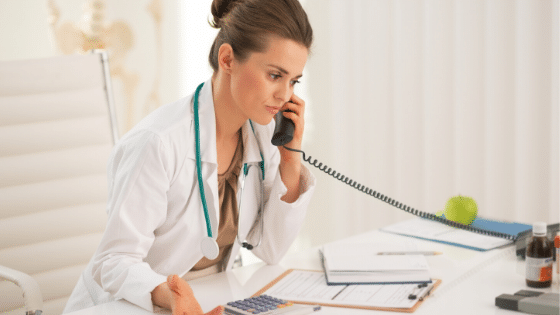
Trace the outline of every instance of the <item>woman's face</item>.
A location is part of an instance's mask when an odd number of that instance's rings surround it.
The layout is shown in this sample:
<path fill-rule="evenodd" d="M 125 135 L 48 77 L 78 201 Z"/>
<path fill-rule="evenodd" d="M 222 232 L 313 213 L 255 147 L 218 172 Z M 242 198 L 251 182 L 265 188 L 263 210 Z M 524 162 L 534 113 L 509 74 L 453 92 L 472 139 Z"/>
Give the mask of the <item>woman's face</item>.
<path fill-rule="evenodd" d="M 262 125 L 268 124 L 285 103 L 289 101 L 293 94 L 295 84 L 297 84 L 307 60 L 308 52 L 306 47 L 292 40 L 270 36 L 268 48 L 265 52 L 253 52 L 243 63 L 236 60 L 232 63 L 231 82 L 231 88 L 232 98 L 241 112 L 249 119 Z"/>

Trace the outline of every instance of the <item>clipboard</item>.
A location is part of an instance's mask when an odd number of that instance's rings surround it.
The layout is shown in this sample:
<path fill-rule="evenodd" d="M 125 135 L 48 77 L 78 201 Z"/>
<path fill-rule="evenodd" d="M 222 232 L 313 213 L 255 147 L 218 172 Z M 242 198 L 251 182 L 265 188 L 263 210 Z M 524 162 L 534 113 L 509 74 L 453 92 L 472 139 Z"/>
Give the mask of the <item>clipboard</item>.
<path fill-rule="evenodd" d="M 332 307 L 336 307 L 360 309 L 373 310 L 388 311 L 409 313 L 413 313 L 431 293 L 440 285 L 441 281 L 440 279 L 432 279 L 432 286 L 427 293 L 424 298 L 418 298 L 416 302 L 410 307 L 403 308 L 397 307 L 389 307 L 369 306 L 351 303 L 342 303 L 330 302 L 327 300 L 312 300 L 314 301 L 299 299 L 282 298 L 296 304 L 320 305 Z M 316 273 L 321 274 L 324 278 L 324 273 L 321 271 L 313 270 L 289 269 L 283 273 L 253 295 L 252 297 L 264 294 L 271 294 L 266 292 L 273 287 L 289 275 L 294 271 L 310 273 Z M 343 286 L 329 286 L 332 288 L 339 288 Z M 368 285 L 353 285 L 359 287 Z M 400 286 L 398 285 L 389 285 L 392 286 Z M 270 295 L 274 297 L 274 294 Z M 369 285 L 373 286 L 377 285 Z"/>

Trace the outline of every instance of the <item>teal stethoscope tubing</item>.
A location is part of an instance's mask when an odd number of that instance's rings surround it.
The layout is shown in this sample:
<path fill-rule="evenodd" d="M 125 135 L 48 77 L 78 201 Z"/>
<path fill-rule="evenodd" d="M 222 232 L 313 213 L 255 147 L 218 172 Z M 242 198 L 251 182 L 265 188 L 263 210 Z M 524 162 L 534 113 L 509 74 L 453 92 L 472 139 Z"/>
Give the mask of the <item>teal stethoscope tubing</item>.
<path fill-rule="evenodd" d="M 207 204 L 205 196 L 202 178 L 201 169 L 200 139 L 199 120 L 198 110 L 199 96 L 200 91 L 204 83 L 201 83 L 197 88 L 195 92 L 194 99 L 194 115 L 195 133 L 196 163 L 200 194 L 201 196 L 202 204 L 205 217 L 207 232 L 208 237 L 212 238 L 212 231 L 211 226 Z"/>
<path fill-rule="evenodd" d="M 198 108 L 199 110 L 199 95 L 204 83 L 201 83 L 197 88 L 194 95 L 194 114 L 195 136 L 196 162 L 197 173 L 200 193 L 205 219 L 207 234 L 210 239 L 213 237 L 208 208 L 205 196 L 202 177 L 201 166 L 200 141 L 200 134 Z M 262 207 L 262 194 L 263 192 L 262 181 L 264 181 L 264 160 L 261 152 L 261 157 L 262 161 L 259 163 L 262 172 L 261 185 L 261 209 Z M 253 246 L 245 242 L 241 246 L 251 249 L 261 244 L 263 229 L 262 223 L 263 218 L 261 213 L 261 236 L 257 245 Z M 241 192 L 243 192 L 245 177 L 247 176 L 249 168 L 245 162 L 243 169 L 243 175 Z M 241 195 L 240 198 L 239 208 L 240 210 L 241 202 Z M 252 128 L 253 128 L 251 120 L 250 122 Z M 235 237 L 240 241 L 239 240 L 238 236 Z"/>

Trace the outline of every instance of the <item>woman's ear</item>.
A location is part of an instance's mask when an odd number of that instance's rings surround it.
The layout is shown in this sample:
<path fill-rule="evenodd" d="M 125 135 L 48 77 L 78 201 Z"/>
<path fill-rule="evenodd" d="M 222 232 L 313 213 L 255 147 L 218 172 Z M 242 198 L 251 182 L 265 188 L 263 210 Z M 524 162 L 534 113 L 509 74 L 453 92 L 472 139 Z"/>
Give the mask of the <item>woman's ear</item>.
<path fill-rule="evenodd" d="M 225 43 L 220 46 L 218 54 L 218 63 L 219 67 L 223 72 L 227 73 L 231 73 L 231 72 L 233 65 L 234 57 L 234 53 L 232 48 L 230 44 Z"/>

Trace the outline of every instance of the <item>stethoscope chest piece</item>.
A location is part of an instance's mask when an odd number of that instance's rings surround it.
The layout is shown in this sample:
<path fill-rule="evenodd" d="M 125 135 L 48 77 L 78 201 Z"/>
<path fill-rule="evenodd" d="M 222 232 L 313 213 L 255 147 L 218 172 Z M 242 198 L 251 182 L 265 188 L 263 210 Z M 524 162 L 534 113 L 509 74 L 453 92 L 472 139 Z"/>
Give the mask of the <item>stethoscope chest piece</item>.
<path fill-rule="evenodd" d="M 219 251 L 219 247 L 217 243 L 213 238 L 209 237 L 204 237 L 201 243 L 201 249 L 203 254 L 207 259 L 212 260 L 216 259 L 218 257 Z"/>

